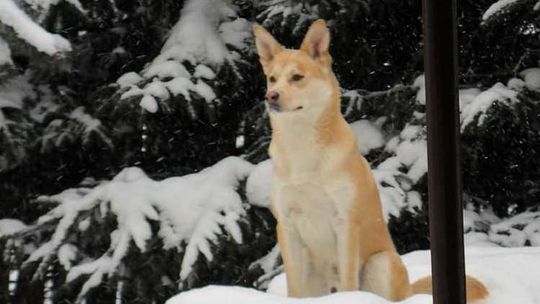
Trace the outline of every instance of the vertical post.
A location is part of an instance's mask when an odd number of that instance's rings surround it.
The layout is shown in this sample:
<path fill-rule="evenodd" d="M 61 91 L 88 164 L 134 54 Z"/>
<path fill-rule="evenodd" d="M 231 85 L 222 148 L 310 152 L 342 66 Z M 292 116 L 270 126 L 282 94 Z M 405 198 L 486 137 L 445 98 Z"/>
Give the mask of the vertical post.
<path fill-rule="evenodd" d="M 459 153 L 459 107 L 457 95 L 457 21 L 456 0 L 423 0 L 424 44 L 424 59 L 426 90 L 428 137 L 428 190 L 433 291 L 434 304 L 466 304 L 465 291 L 462 210 Z"/>

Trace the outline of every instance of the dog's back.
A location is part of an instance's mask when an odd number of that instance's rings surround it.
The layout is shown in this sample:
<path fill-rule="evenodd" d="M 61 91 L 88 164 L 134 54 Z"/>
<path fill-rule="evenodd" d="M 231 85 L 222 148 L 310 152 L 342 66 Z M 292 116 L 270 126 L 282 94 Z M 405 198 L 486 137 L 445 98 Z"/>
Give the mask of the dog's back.
<path fill-rule="evenodd" d="M 370 291 L 391 300 L 402 300 L 413 293 L 413 288 L 408 279 L 408 275 L 394 246 L 383 218 L 378 190 L 368 163 L 359 153 L 352 130 L 341 115 L 339 87 L 331 68 L 331 60 L 328 52 L 329 32 L 323 20 L 318 20 L 310 28 L 299 50 L 285 50 L 269 33 L 259 26 L 253 27 L 261 63 L 268 80 L 267 102 L 272 128 L 272 140 L 269 151 L 274 164 L 274 177 L 272 195 L 272 209 L 278 222 L 277 233 L 287 276 L 289 296 L 306 297 L 328 294 L 335 288 L 339 291 L 363 290 Z M 423 286 L 423 281 L 413 286 Z"/>

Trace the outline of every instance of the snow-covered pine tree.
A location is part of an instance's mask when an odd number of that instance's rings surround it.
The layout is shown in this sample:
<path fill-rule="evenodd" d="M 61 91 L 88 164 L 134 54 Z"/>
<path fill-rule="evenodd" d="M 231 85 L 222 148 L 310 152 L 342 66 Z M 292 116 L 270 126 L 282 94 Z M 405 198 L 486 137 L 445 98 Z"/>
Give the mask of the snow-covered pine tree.
<path fill-rule="evenodd" d="M 93 141 L 108 145 L 109 141 L 100 128 L 100 123 L 88 114 L 83 104 L 79 104 L 74 100 L 70 90 L 55 80 L 71 69 L 70 64 L 72 57 L 73 46 L 66 38 L 57 33 L 61 30 L 62 19 L 69 14 L 81 15 L 83 13 L 77 1 L 17 1 L 5 0 L 0 9 L 0 37 L 2 48 L 0 57 L 4 63 L 0 83 L 0 144 L 3 148 L 0 152 L 0 175 L 3 182 L 0 186 L 4 207 L 0 213 L 4 215 L 9 214 L 29 218 L 34 216 L 27 203 L 29 195 L 35 194 L 42 184 L 53 184 L 39 179 L 58 169 L 58 160 L 56 152 L 73 144 L 77 146 L 86 145 Z M 21 186 L 20 179 L 29 180 L 25 186 Z M 60 7 L 66 8 L 60 11 Z"/>
<path fill-rule="evenodd" d="M 32 287 L 46 282 L 48 277 L 53 277 L 52 286 L 54 301 L 99 302 L 110 300 L 117 294 L 128 303 L 145 303 L 162 302 L 179 291 L 212 283 L 251 286 L 262 273 L 261 269 L 250 265 L 268 252 L 275 244 L 272 218 L 268 211 L 247 202 L 242 184 L 253 170 L 253 165 L 237 157 L 229 157 L 206 169 L 194 174 L 157 181 L 151 179 L 138 167 L 125 168 L 111 180 L 97 182 L 89 180 L 78 188 L 72 188 L 51 196 L 41 196 L 36 203 L 53 205 L 52 209 L 38 219 L 36 225 L 25 228 L 1 240 L 0 246 L 4 257 L 1 265 L 18 273 L 17 288 L 10 299 L 17 303 L 40 297 L 40 291 Z"/>
<path fill-rule="evenodd" d="M 491 208 L 500 216 L 513 215 L 529 209 L 538 209 L 540 196 L 539 143 L 540 127 L 538 84 L 540 52 L 540 42 L 538 35 L 540 28 L 540 6 L 537 1 L 488 1 L 482 4 L 467 1 L 463 11 L 467 16 L 463 23 L 470 31 L 463 35 L 461 74 L 464 84 L 482 89 L 483 104 L 476 103 L 477 110 L 483 113 L 478 119 L 478 124 L 473 124 L 462 130 L 464 191 L 469 194 L 478 207 Z"/>
<path fill-rule="evenodd" d="M 17 216 L 29 221 L 37 218 L 35 208 L 28 205 L 31 199 L 42 193 L 54 193 L 66 188 L 76 186 L 85 176 L 112 177 L 122 166 L 131 165 L 125 161 L 126 157 L 117 151 L 122 146 L 112 141 L 111 133 L 95 115 L 96 99 L 108 93 L 107 86 L 116 80 L 125 70 L 138 69 L 158 53 L 165 36 L 170 28 L 177 20 L 181 3 L 174 1 L 145 1 L 129 2 L 101 1 L 28 1 L 10 1 L 2 8 L 1 31 L 0 35 L 7 43 L 14 72 L 5 77 L 0 89 L 2 126 L 0 134 L 0 141 L 7 148 L 0 151 L 0 178 L 4 181 L 0 187 L 5 208 L 0 209 L 1 216 Z M 11 24 L 13 11 L 20 17 L 15 25 L 26 29 L 38 28 L 27 36 L 18 35 Z M 123 151 L 136 151 L 140 146 L 137 138 L 129 148 L 122 147 Z M 56 44 L 62 48 L 54 52 Z M 21 186 L 20 180 L 29 181 Z"/>
<path fill-rule="evenodd" d="M 58 32 L 71 42 L 71 69 L 30 84 L 41 84 L 39 97 L 48 89 L 61 106 L 54 117 L 64 117 L 83 106 L 112 146 L 95 134 L 90 146 L 81 145 L 83 133 L 68 132 L 76 142 L 44 151 L 36 149 L 15 167 L 0 174 L 8 183 L 0 191 L 9 195 L 11 206 L 29 201 L 38 194 L 47 195 L 49 203 L 33 204 L 31 210 L 55 210 L 30 229 L 0 241 L 5 257 L 0 267 L 17 267 L 29 257 L 31 246 L 56 245 L 35 261 L 42 265 L 28 263 L 19 280 L 22 290 L 38 286 L 29 297 L 40 298 L 43 282 L 29 283 L 34 274 L 53 277 L 56 299 L 76 299 L 89 279 L 100 277 L 102 283 L 85 296 L 92 302 L 117 296 L 145 303 L 164 298 L 177 290 L 180 273 L 190 239 L 181 244 L 182 251 L 165 249 L 163 232 L 167 227 L 167 212 L 162 212 L 163 202 L 149 194 L 143 202 L 132 197 L 131 191 L 113 191 L 110 197 L 103 190 L 137 182 L 141 189 L 179 181 L 164 178 L 201 170 L 230 154 L 243 154 L 252 164 L 267 159 L 269 132 L 262 97 L 265 83 L 250 40 L 249 23 L 255 20 L 271 30 L 286 46 L 297 47 L 309 22 L 320 17 L 327 19 L 333 36 L 331 51 L 343 94 L 343 112 L 360 139 L 359 149 L 371 163 L 380 188 L 384 208 L 395 242 L 401 252 L 428 247 L 427 216 L 425 103 L 422 64 L 420 3 L 416 1 L 217 1 L 81 1 L 82 10 L 64 1 L 50 7 L 58 11 L 40 24 L 50 32 Z M 462 0 L 459 5 L 461 78 L 460 92 L 467 232 L 504 246 L 537 244 L 538 213 L 527 212 L 505 220 L 509 214 L 538 208 L 538 112 L 538 14 L 536 1 Z M 243 207 L 231 210 L 241 215 L 232 227 L 240 227 L 243 242 L 239 245 L 233 233 L 221 221 L 204 237 L 190 273 L 180 281 L 183 289 L 213 283 L 265 286 L 267 279 L 279 272 L 279 251 L 274 250 L 273 221 L 267 208 L 271 162 L 265 161 L 253 168 L 244 187 L 244 176 L 233 178 L 235 207 L 240 196 Z M 121 206 L 128 201 L 152 206 L 135 213 L 153 237 L 138 239 L 130 231 L 128 248 L 107 278 L 98 266 L 116 254 L 121 234 L 112 231 L 126 231 L 123 210 L 96 206 Z M 76 256 L 70 267 L 89 271 L 66 283 L 65 257 Z M 34 66 L 25 63 L 25 73 L 7 73 L 5 79 L 42 75 Z M 206 199 L 198 202 L 218 220 L 228 216 Z M 89 209 L 66 214 L 67 195 Z M 4 65 L 20 68 L 24 60 L 11 57 Z M 177 194 L 179 204 L 193 201 L 186 193 Z M 175 229 L 191 228 L 186 222 L 169 225 Z M 207 188 L 192 185 L 194 193 Z M 124 169 L 135 164 L 144 169 Z M 85 230 L 86 220 L 94 224 Z M 12 54 L 16 48 L 7 42 Z M 21 119 L 12 126 L 23 126 Z"/>
<path fill-rule="evenodd" d="M 245 110 L 256 102 L 260 86 L 248 84 L 261 77 L 252 77 L 247 75 L 255 75 L 253 67 L 253 50 L 250 39 L 252 30 L 249 21 L 239 15 L 239 8 L 226 1 L 187 1 L 182 9 L 179 19 L 169 32 L 160 52 L 140 70 L 130 71 L 117 78 L 115 94 L 101 100 L 98 112 L 100 118 L 108 123 L 108 128 L 115 131 L 115 140 L 127 149 L 121 152 L 128 157 L 133 151 L 131 141 L 140 136 L 141 166 L 153 174 L 169 175 L 172 170 L 185 173 L 207 166 L 226 155 L 239 153 L 244 145 L 236 140 L 242 134 L 241 122 Z"/>

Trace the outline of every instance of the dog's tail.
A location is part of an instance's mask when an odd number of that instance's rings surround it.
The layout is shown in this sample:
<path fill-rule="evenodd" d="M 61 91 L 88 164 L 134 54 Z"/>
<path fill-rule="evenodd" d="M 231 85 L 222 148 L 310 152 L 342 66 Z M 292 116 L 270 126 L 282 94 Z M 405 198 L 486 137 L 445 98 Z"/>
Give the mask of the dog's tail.
<path fill-rule="evenodd" d="M 485 285 L 478 280 L 470 276 L 466 276 L 466 294 L 467 302 L 472 302 L 484 299 L 489 295 L 489 293 Z M 420 279 L 412 284 L 413 294 L 432 294 L 432 284 L 431 275 Z"/>

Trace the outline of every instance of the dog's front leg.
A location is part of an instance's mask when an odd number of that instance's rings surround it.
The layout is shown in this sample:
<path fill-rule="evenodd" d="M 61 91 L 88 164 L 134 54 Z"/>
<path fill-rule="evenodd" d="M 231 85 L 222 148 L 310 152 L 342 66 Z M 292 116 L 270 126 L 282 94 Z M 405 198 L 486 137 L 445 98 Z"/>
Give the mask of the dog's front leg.
<path fill-rule="evenodd" d="M 306 288 L 305 283 L 307 266 L 305 256 L 305 249 L 297 231 L 287 223 L 284 223 L 285 219 L 278 219 L 277 230 L 277 237 L 285 269 L 287 280 L 288 296 L 293 297 L 299 297 L 306 296 Z"/>
<path fill-rule="evenodd" d="M 339 283 L 338 281 L 337 291 L 354 291 L 359 289 L 359 279 L 360 271 L 363 265 L 360 254 L 360 246 L 358 236 L 357 226 L 351 219 L 351 214 L 344 214 L 343 218 L 339 219 L 336 228 L 337 239 L 338 271 Z"/>

